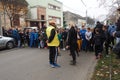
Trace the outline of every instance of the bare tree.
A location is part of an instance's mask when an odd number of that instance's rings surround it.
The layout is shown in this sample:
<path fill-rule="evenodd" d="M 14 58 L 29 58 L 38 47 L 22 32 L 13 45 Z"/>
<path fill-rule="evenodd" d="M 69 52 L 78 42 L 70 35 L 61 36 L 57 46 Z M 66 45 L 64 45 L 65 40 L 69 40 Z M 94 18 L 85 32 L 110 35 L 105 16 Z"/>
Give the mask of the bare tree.
<path fill-rule="evenodd" d="M 108 17 L 111 22 L 115 22 L 117 20 L 115 20 L 117 15 L 116 14 L 117 9 L 120 8 L 120 0 L 98 0 L 99 4 L 99 7 L 103 7 L 102 6 L 107 9 L 109 10 L 109 12 L 107 16 L 107 19 Z"/>
<path fill-rule="evenodd" d="M 0 0 L 1 3 L 3 7 L 3 9 L 6 13 L 8 16 L 10 20 L 11 27 L 14 26 L 14 22 L 16 18 L 16 17 L 20 17 L 21 15 L 25 15 L 27 11 L 28 2 L 27 4 L 26 0 Z"/>
<path fill-rule="evenodd" d="M 103 6 L 106 7 L 110 7 L 115 6 L 119 7 L 120 5 L 120 0 L 97 0 L 99 3 L 99 7 Z"/>
<path fill-rule="evenodd" d="M 106 4 L 106 0 L 97 0 L 99 3 L 99 7 L 104 6 Z"/>

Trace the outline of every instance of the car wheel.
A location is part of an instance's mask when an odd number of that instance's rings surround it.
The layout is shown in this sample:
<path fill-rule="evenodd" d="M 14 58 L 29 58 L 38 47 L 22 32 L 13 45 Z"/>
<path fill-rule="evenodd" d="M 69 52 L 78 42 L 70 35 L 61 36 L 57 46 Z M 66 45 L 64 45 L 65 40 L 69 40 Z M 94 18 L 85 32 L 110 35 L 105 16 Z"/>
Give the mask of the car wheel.
<path fill-rule="evenodd" d="M 14 46 L 13 42 L 8 42 L 6 46 L 9 50 L 10 49 L 14 47 Z"/>

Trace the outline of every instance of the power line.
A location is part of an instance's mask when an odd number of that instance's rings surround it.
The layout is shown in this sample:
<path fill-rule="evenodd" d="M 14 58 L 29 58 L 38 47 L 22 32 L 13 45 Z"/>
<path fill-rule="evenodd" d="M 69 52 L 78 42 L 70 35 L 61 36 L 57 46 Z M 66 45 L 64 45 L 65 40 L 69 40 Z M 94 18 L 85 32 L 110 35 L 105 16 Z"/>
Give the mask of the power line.
<path fill-rule="evenodd" d="M 84 0 L 81 0 L 81 1 L 85 7 L 87 7 L 86 4 L 82 1 Z"/>
<path fill-rule="evenodd" d="M 68 5 L 63 4 L 64 7 L 68 8 L 68 9 L 77 13 L 79 12 L 85 14 L 85 12 L 78 10 L 72 8 L 67 6 Z"/>

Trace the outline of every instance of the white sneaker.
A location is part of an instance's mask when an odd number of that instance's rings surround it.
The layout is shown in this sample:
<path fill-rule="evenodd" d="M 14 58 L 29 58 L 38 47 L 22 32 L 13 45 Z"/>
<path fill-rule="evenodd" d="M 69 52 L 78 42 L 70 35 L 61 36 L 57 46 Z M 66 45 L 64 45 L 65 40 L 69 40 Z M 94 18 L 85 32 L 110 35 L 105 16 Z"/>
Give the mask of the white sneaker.
<path fill-rule="evenodd" d="M 55 68 L 56 67 L 52 64 L 50 64 L 51 68 Z"/>
<path fill-rule="evenodd" d="M 40 48 L 40 46 L 37 47 Z"/>

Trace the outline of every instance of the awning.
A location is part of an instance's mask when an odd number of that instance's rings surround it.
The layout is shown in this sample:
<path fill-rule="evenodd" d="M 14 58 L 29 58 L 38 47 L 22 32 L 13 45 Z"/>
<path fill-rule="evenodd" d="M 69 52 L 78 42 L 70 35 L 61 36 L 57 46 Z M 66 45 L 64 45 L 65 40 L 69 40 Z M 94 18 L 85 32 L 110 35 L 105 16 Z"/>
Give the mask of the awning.
<path fill-rule="evenodd" d="M 27 21 L 31 21 L 42 22 L 46 22 L 48 20 L 44 20 L 34 19 L 24 19 Z"/>

